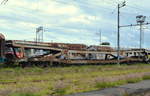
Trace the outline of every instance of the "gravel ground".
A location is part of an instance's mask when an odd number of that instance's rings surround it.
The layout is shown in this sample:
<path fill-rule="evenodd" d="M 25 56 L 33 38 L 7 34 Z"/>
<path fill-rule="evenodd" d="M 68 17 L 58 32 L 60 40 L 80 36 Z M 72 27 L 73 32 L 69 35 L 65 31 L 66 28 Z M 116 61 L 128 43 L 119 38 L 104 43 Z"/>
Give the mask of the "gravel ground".
<path fill-rule="evenodd" d="M 147 92 L 137 93 L 133 95 L 130 96 L 150 96 L 150 91 L 145 91 Z"/>
<path fill-rule="evenodd" d="M 146 80 L 138 83 L 133 84 L 129 84 L 113 88 L 109 88 L 102 90 L 98 91 L 94 91 L 82 93 L 75 94 L 69 95 L 65 95 L 68 96 L 127 96 L 127 94 L 139 94 L 136 96 L 144 96 L 142 95 L 147 96 L 150 96 L 150 93 L 148 91 L 150 91 L 150 80 Z M 149 93 L 146 93 L 144 92 L 148 92 Z M 141 94 L 143 93 L 145 93 L 145 94 Z M 140 93 L 141 95 L 139 95 Z"/>

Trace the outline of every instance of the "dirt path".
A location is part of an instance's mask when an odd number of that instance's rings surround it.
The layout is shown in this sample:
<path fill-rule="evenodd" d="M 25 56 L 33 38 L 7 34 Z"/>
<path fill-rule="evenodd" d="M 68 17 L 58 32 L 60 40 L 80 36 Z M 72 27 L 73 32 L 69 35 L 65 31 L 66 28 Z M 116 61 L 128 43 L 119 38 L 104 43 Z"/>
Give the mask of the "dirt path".
<path fill-rule="evenodd" d="M 65 95 L 68 96 L 127 96 L 127 94 L 135 94 L 133 93 L 137 94 L 142 93 L 148 91 L 150 91 L 150 80 L 146 80 L 138 83 L 132 84 L 123 85 L 118 87 L 113 88 L 109 88 L 99 91 L 93 91 L 89 92 L 81 93 L 70 95 Z"/>

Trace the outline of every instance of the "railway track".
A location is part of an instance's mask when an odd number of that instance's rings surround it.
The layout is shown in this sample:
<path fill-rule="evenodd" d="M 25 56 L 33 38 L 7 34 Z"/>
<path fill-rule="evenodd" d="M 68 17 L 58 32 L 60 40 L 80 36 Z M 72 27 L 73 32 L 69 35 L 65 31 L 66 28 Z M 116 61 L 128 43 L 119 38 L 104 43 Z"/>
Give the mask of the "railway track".
<path fill-rule="evenodd" d="M 40 67 L 60 67 L 75 66 L 94 65 L 113 65 L 117 64 L 118 61 L 116 60 L 60 60 L 56 59 L 52 61 L 33 61 L 23 62 L 19 62 L 18 66 L 23 67 L 23 68 L 26 67 L 31 67 L 35 66 Z M 124 59 L 120 60 L 120 64 L 134 64 L 143 63 L 147 63 L 147 64 L 150 62 L 146 62 L 142 60 L 144 59 L 127 58 L 129 59 Z"/>

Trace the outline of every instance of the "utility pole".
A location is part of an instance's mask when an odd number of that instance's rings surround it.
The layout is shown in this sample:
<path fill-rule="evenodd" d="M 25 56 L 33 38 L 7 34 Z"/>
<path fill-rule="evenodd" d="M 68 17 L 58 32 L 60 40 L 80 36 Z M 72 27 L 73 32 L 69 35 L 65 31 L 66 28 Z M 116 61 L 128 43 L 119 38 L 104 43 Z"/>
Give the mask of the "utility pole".
<path fill-rule="evenodd" d="M 97 35 L 95 36 L 98 36 L 99 41 L 98 42 L 100 46 L 102 42 L 102 33 L 100 32 L 102 32 L 100 28 L 98 31 L 99 32 L 94 33 Z"/>
<path fill-rule="evenodd" d="M 143 47 L 142 45 L 143 41 L 142 43 L 143 39 L 143 34 L 142 36 L 143 30 L 143 25 L 145 21 L 146 17 L 147 16 L 140 15 L 136 16 L 137 24 L 141 25 L 140 26 L 140 47 L 139 45 L 140 49 Z"/>
<path fill-rule="evenodd" d="M 118 16 L 117 25 L 118 23 L 117 30 L 118 28 L 117 37 L 117 58 L 118 62 L 117 62 L 119 66 L 120 64 L 120 8 L 124 7 L 125 5 L 126 7 L 126 2 L 125 1 L 120 4 L 118 4 Z"/>
<path fill-rule="evenodd" d="M 143 41 L 144 38 L 142 37 L 144 36 L 143 33 L 143 26 L 145 25 L 149 25 L 150 23 L 149 22 L 145 23 L 146 16 L 141 15 L 137 15 L 139 16 L 136 16 L 137 24 L 133 24 L 120 26 L 121 27 L 129 27 L 136 26 L 140 26 L 140 35 L 139 44 L 139 48 L 142 49 L 144 47 L 142 46 L 144 42 Z"/>
<path fill-rule="evenodd" d="M 142 30 L 143 32 L 142 28 L 142 24 L 140 24 L 140 47 L 139 47 L 141 50 L 142 46 L 142 32 L 143 34 Z"/>
<path fill-rule="evenodd" d="M 43 39 L 44 36 L 43 35 L 44 30 L 42 26 L 41 26 L 37 28 L 36 29 L 36 42 L 43 42 L 44 37 Z"/>

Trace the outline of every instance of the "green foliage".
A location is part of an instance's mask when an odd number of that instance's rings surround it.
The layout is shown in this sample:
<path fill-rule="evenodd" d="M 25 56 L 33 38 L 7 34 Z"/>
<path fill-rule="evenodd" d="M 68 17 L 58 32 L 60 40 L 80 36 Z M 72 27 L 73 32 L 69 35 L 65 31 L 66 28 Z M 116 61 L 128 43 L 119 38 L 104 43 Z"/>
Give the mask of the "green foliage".
<path fill-rule="evenodd" d="M 3 80 L 1 78 L 0 83 L 1 84 L 14 84 L 18 82 L 14 80 L 5 80 L 7 79 Z"/>
<path fill-rule="evenodd" d="M 41 96 L 36 94 L 30 93 L 15 93 L 10 95 L 11 96 Z"/>
<path fill-rule="evenodd" d="M 117 80 L 119 81 L 110 82 L 112 81 L 106 82 L 99 82 L 95 84 L 95 87 L 99 89 L 106 88 L 115 87 L 121 85 L 126 84 L 126 81 L 124 80 Z"/>
<path fill-rule="evenodd" d="M 102 42 L 101 45 L 110 45 L 110 43 L 108 42 Z"/>
<path fill-rule="evenodd" d="M 136 83 L 143 80 L 142 78 L 131 78 L 133 79 L 129 79 L 128 78 L 127 83 Z"/>

